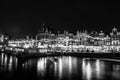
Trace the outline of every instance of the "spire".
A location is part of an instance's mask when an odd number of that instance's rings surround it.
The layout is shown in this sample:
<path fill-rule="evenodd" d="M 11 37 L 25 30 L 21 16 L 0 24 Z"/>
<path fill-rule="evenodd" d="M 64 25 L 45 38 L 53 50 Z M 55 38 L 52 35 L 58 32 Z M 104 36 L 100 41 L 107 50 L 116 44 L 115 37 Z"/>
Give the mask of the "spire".
<path fill-rule="evenodd" d="M 47 27 L 45 32 L 48 33 L 48 30 Z"/>
<path fill-rule="evenodd" d="M 101 30 L 99 34 L 100 37 L 104 37 L 105 35 L 102 30 Z"/>
<path fill-rule="evenodd" d="M 76 34 L 79 34 L 79 31 L 77 30 Z"/>
<path fill-rule="evenodd" d="M 64 31 L 64 35 L 66 33 L 65 29 Z"/>
<path fill-rule="evenodd" d="M 85 30 L 84 33 L 87 34 L 88 32 L 89 31 Z"/>
<path fill-rule="evenodd" d="M 100 32 L 101 33 L 103 33 L 102 29 Z"/>
<path fill-rule="evenodd" d="M 41 24 L 40 29 L 39 27 L 38 33 L 41 33 L 45 32 L 45 24 Z"/>
<path fill-rule="evenodd" d="M 118 31 L 116 30 L 118 29 L 114 27 L 112 30 L 114 32 Z"/>
<path fill-rule="evenodd" d="M 58 36 L 60 34 L 59 30 L 58 32 L 57 30 Z"/>

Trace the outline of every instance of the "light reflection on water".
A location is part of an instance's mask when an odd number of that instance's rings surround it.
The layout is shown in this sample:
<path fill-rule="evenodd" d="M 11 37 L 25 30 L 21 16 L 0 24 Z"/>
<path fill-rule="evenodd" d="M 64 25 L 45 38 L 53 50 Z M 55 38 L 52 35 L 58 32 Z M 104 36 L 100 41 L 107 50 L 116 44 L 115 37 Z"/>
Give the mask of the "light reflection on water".
<path fill-rule="evenodd" d="M 0 55 L 0 73 L 8 72 L 6 73 L 9 74 L 13 74 L 12 76 L 22 73 L 27 76 L 29 76 L 29 78 L 32 79 L 31 77 L 34 76 L 34 79 L 49 80 L 65 80 L 63 79 L 71 80 L 76 79 L 87 80 L 91 80 L 96 79 L 94 80 L 109 79 L 114 79 L 112 80 L 120 79 L 120 63 L 118 62 L 114 62 L 106 61 L 98 59 L 82 58 L 68 56 L 58 57 L 45 57 L 33 59 L 26 60 L 22 60 L 12 56 L 7 56 L 6 54 L 2 53 Z M 32 74 L 32 76 L 30 76 L 28 75 Z M 20 75 L 23 76 L 22 74 Z"/>
<path fill-rule="evenodd" d="M 37 73 L 39 77 L 41 74 L 41 77 L 44 77 L 46 70 L 46 58 L 40 58 L 37 63 Z"/>
<path fill-rule="evenodd" d="M 9 71 L 9 72 L 13 71 L 13 67 L 15 71 L 17 68 L 17 58 L 15 57 L 5 55 L 7 54 L 1 53 L 0 56 L 0 71 Z"/>

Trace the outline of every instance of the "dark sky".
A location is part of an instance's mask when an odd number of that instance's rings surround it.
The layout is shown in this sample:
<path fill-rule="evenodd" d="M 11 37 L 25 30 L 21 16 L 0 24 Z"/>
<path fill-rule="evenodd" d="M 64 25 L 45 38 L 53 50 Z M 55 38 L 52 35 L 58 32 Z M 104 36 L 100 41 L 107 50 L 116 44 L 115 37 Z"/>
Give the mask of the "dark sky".
<path fill-rule="evenodd" d="M 0 32 L 5 32 L 13 34 L 35 34 L 38 30 L 41 24 L 44 23 L 50 27 L 51 28 L 56 30 L 60 30 L 62 33 L 64 29 L 70 31 L 70 32 L 74 32 L 77 30 L 82 30 L 86 29 L 89 31 L 95 30 L 99 31 L 102 30 L 106 32 L 111 30 L 114 26 L 118 28 L 119 30 L 120 24 L 119 26 L 120 20 L 120 7 L 118 2 L 108 1 L 110 2 L 98 1 L 97 0 L 92 2 L 84 0 L 79 0 L 79 2 L 74 2 L 70 1 L 68 2 L 58 1 L 56 0 L 57 2 L 49 0 L 49 2 L 41 2 L 33 0 L 34 1 L 20 1 L 16 0 L 16 1 L 7 0 L 3 0 L 2 3 L 2 5 L 0 9 Z"/>

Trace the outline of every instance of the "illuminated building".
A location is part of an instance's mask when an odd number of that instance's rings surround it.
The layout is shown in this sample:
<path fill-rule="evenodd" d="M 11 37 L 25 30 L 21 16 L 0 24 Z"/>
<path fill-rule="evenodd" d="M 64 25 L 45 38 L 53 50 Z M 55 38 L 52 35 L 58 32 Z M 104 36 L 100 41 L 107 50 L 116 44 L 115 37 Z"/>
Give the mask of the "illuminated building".
<path fill-rule="evenodd" d="M 0 48 L 5 47 L 8 45 L 9 37 L 7 34 L 0 34 Z"/>
<path fill-rule="evenodd" d="M 39 31 L 38 30 L 38 34 L 36 36 L 36 40 L 45 39 L 54 39 L 56 35 L 50 32 L 52 31 L 48 30 L 48 28 L 44 25 L 46 24 L 42 24 Z"/>
<path fill-rule="evenodd" d="M 50 32 L 48 32 L 47 28 L 46 31 L 42 33 L 37 34 L 36 36 L 36 40 L 45 39 L 53 39 L 55 36 L 55 34 L 53 34 Z"/>
<path fill-rule="evenodd" d="M 97 43 L 101 46 L 103 46 L 105 42 L 104 39 L 103 38 L 105 37 L 105 33 L 104 35 L 103 31 L 100 31 L 99 36 L 99 38 L 102 38 L 103 40 L 99 40 L 99 43 Z"/>
<path fill-rule="evenodd" d="M 93 37 L 98 37 L 99 35 L 99 33 L 95 31 L 92 31 L 89 35 Z"/>
<path fill-rule="evenodd" d="M 81 32 L 77 31 L 77 39 L 80 41 L 80 45 L 88 45 L 87 39 L 88 40 L 87 36 L 87 34 L 88 36 L 87 31 Z"/>
<path fill-rule="evenodd" d="M 120 43 L 120 31 L 119 33 L 115 27 L 111 30 L 113 31 L 110 33 L 111 39 L 111 45 L 119 45 Z"/>
<path fill-rule="evenodd" d="M 120 51 L 120 31 L 119 33 L 115 27 L 110 34 L 111 35 L 106 35 L 103 31 L 99 31 L 101 32 L 99 33 L 95 31 L 94 31 L 90 33 L 89 34 L 86 30 L 81 32 L 82 31 L 77 31 L 75 36 L 73 33 L 69 33 L 68 31 L 64 31 L 64 33 L 63 34 L 57 33 L 59 34 L 54 34 L 49 30 L 45 27 L 44 27 L 41 32 L 36 35 L 36 39 L 31 39 L 30 37 L 26 36 L 25 40 L 24 38 L 12 39 L 8 41 L 8 46 L 13 47 L 17 47 L 28 48 L 26 49 L 30 48 L 34 48 L 34 49 L 36 48 L 40 50 L 38 51 L 45 52 L 43 51 L 48 52 L 53 52 L 51 51 L 58 52 L 83 52 L 88 51 L 88 52 L 92 51 L 97 52 L 107 52 L 109 50 L 115 50 Z M 2 38 L 5 41 L 3 38 L 3 37 L 2 35 L 0 39 L 2 42 Z M 7 39 L 6 37 L 5 39 Z"/>
<path fill-rule="evenodd" d="M 111 44 L 111 40 L 109 36 L 110 35 L 106 35 L 105 39 L 106 37 L 105 41 L 105 45 L 110 46 Z"/>

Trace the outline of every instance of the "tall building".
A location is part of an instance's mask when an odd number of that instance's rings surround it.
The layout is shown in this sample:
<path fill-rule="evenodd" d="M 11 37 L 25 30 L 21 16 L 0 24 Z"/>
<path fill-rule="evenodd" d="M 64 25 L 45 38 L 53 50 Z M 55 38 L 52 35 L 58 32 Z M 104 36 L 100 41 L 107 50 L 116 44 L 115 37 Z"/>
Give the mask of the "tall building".
<path fill-rule="evenodd" d="M 88 35 L 86 31 L 82 32 L 77 31 L 77 38 L 80 42 L 81 45 L 88 45 L 88 36 L 87 38 Z"/>
<path fill-rule="evenodd" d="M 102 32 L 104 31 L 100 31 L 99 36 L 100 39 L 98 40 L 99 42 L 100 47 L 101 46 L 105 45 L 105 39 L 104 41 L 105 33 Z"/>
<path fill-rule="evenodd" d="M 45 39 L 54 39 L 55 38 L 55 34 L 52 34 L 50 30 L 48 30 L 48 28 L 43 24 L 40 28 L 40 29 L 37 35 L 36 36 L 36 40 Z"/>
<path fill-rule="evenodd" d="M 111 39 L 108 34 L 107 36 L 106 34 L 105 41 L 105 45 L 110 46 L 111 44 Z"/>

